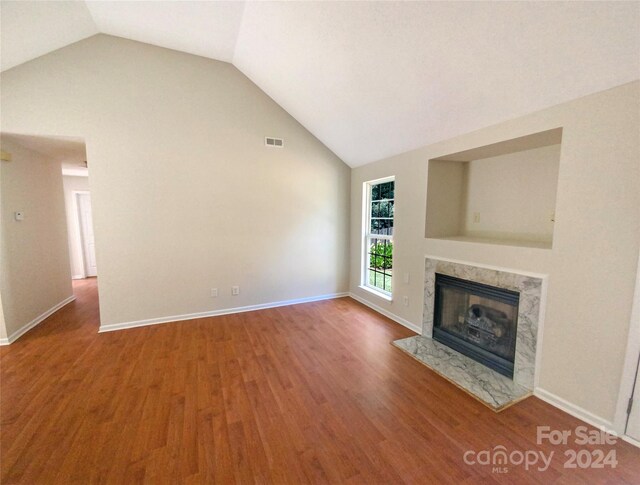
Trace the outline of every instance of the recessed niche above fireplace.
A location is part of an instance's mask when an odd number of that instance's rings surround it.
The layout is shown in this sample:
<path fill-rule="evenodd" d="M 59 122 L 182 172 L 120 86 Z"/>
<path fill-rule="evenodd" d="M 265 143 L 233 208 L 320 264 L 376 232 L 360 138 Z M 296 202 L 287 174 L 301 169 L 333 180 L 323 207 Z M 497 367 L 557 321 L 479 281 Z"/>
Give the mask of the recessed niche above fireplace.
<path fill-rule="evenodd" d="M 562 132 L 561 128 L 550 130 L 438 157 L 429 161 L 425 237 L 430 238 L 550 249 L 552 247 L 556 207 L 556 201 Z"/>

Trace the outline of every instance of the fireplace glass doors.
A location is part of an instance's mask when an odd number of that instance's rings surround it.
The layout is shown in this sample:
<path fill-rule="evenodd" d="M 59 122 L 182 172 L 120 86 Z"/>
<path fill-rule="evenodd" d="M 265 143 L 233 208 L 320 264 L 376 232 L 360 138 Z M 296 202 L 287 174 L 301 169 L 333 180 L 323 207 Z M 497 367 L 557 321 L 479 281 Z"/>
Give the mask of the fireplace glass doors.
<path fill-rule="evenodd" d="M 513 378 L 519 296 L 519 293 L 436 273 L 434 326 L 433 331 L 433 338 L 508 377 Z"/>

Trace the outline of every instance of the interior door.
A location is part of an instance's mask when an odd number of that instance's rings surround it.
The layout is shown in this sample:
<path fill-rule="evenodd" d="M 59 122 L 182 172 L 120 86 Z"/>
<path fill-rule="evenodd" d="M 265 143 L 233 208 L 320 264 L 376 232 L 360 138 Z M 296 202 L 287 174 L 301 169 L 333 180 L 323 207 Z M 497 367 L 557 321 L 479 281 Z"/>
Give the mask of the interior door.
<path fill-rule="evenodd" d="M 640 442 L 640 376 L 636 368 L 636 375 L 634 387 L 633 404 L 628 419 L 626 435 Z"/>
<path fill-rule="evenodd" d="M 637 358 L 636 363 L 636 368 L 634 384 L 632 394 L 632 405 L 628 415 L 627 424 L 625 434 L 639 442 L 640 442 L 640 357 L 633 356 Z M 633 303 L 630 330 L 631 328 L 630 343 L 637 341 L 637 329 L 640 328 L 640 258 L 639 256 L 638 267 L 636 277 L 636 283 Z"/>
<path fill-rule="evenodd" d="M 97 271 L 95 253 L 95 245 L 92 218 L 91 201 L 89 193 L 78 193 L 77 197 L 79 217 L 80 230 L 82 241 L 83 255 L 86 277 L 97 276 Z"/>

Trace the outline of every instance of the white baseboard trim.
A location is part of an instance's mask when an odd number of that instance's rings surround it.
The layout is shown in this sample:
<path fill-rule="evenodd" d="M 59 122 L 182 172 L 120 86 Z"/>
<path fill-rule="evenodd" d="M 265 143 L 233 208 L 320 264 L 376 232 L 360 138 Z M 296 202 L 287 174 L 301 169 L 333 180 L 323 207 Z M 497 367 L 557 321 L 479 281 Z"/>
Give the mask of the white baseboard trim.
<path fill-rule="evenodd" d="M 54 306 L 25 325 L 10 335 L 6 338 L 0 338 L 0 346 L 8 345 L 14 342 L 24 334 L 36 326 L 48 317 L 72 301 L 73 301 L 77 298 L 72 295 Z"/>
<path fill-rule="evenodd" d="M 613 435 L 617 436 L 624 441 L 640 448 L 640 441 L 637 440 L 627 435 L 616 432 L 615 427 L 613 422 L 600 417 L 553 394 L 541 388 L 536 388 L 534 392 L 535 396 L 555 407 L 590 425 L 603 430 Z"/>
<path fill-rule="evenodd" d="M 621 438 L 625 441 L 639 448 L 640 448 L 640 441 L 636 440 L 633 438 L 627 435 L 622 435 Z"/>
<path fill-rule="evenodd" d="M 73 275 L 72 277 L 72 281 L 73 280 L 85 279 L 85 276 L 83 275 Z"/>
<path fill-rule="evenodd" d="M 392 313 L 387 310 L 364 299 L 353 293 L 350 293 L 349 296 L 355 300 L 361 303 L 379 313 L 402 325 L 419 334 L 421 334 L 422 330 L 419 326 L 412 323 Z"/>
<path fill-rule="evenodd" d="M 145 326 L 210 317 L 239 313 L 248 312 L 259 310 L 299 304 L 338 298 L 349 296 L 347 291 L 342 293 L 337 293 L 297 299 L 254 305 L 195 313 L 170 316 L 127 322 L 112 324 L 101 325 L 99 329 L 99 333 L 115 331 Z"/>
<path fill-rule="evenodd" d="M 597 428 L 602 428 L 606 431 L 612 434 L 619 435 L 615 431 L 612 422 L 596 415 L 576 405 L 571 403 L 560 397 L 539 387 L 534 390 L 534 395 L 540 399 L 554 406 L 576 418 L 584 422 Z"/>
<path fill-rule="evenodd" d="M 608 432 L 617 435 L 612 422 L 598 416 L 551 393 L 539 387 L 534 390 L 534 395 L 549 404 L 597 428 L 603 428 Z M 422 332 L 420 327 L 354 294 L 350 293 L 350 297 L 402 325 L 414 331 L 419 334 Z M 631 443 L 636 445 L 640 444 L 636 441 L 629 437 L 622 436 L 622 438 Z"/>

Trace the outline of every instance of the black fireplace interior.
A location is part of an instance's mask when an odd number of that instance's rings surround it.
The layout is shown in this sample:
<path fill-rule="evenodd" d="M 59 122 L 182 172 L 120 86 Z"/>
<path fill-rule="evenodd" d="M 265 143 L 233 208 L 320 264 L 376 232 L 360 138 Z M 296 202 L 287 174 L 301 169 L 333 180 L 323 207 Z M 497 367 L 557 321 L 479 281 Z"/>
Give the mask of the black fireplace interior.
<path fill-rule="evenodd" d="M 493 369 L 509 378 L 513 378 L 519 297 L 520 293 L 436 273 L 434 326 L 433 331 L 433 338 Z"/>

